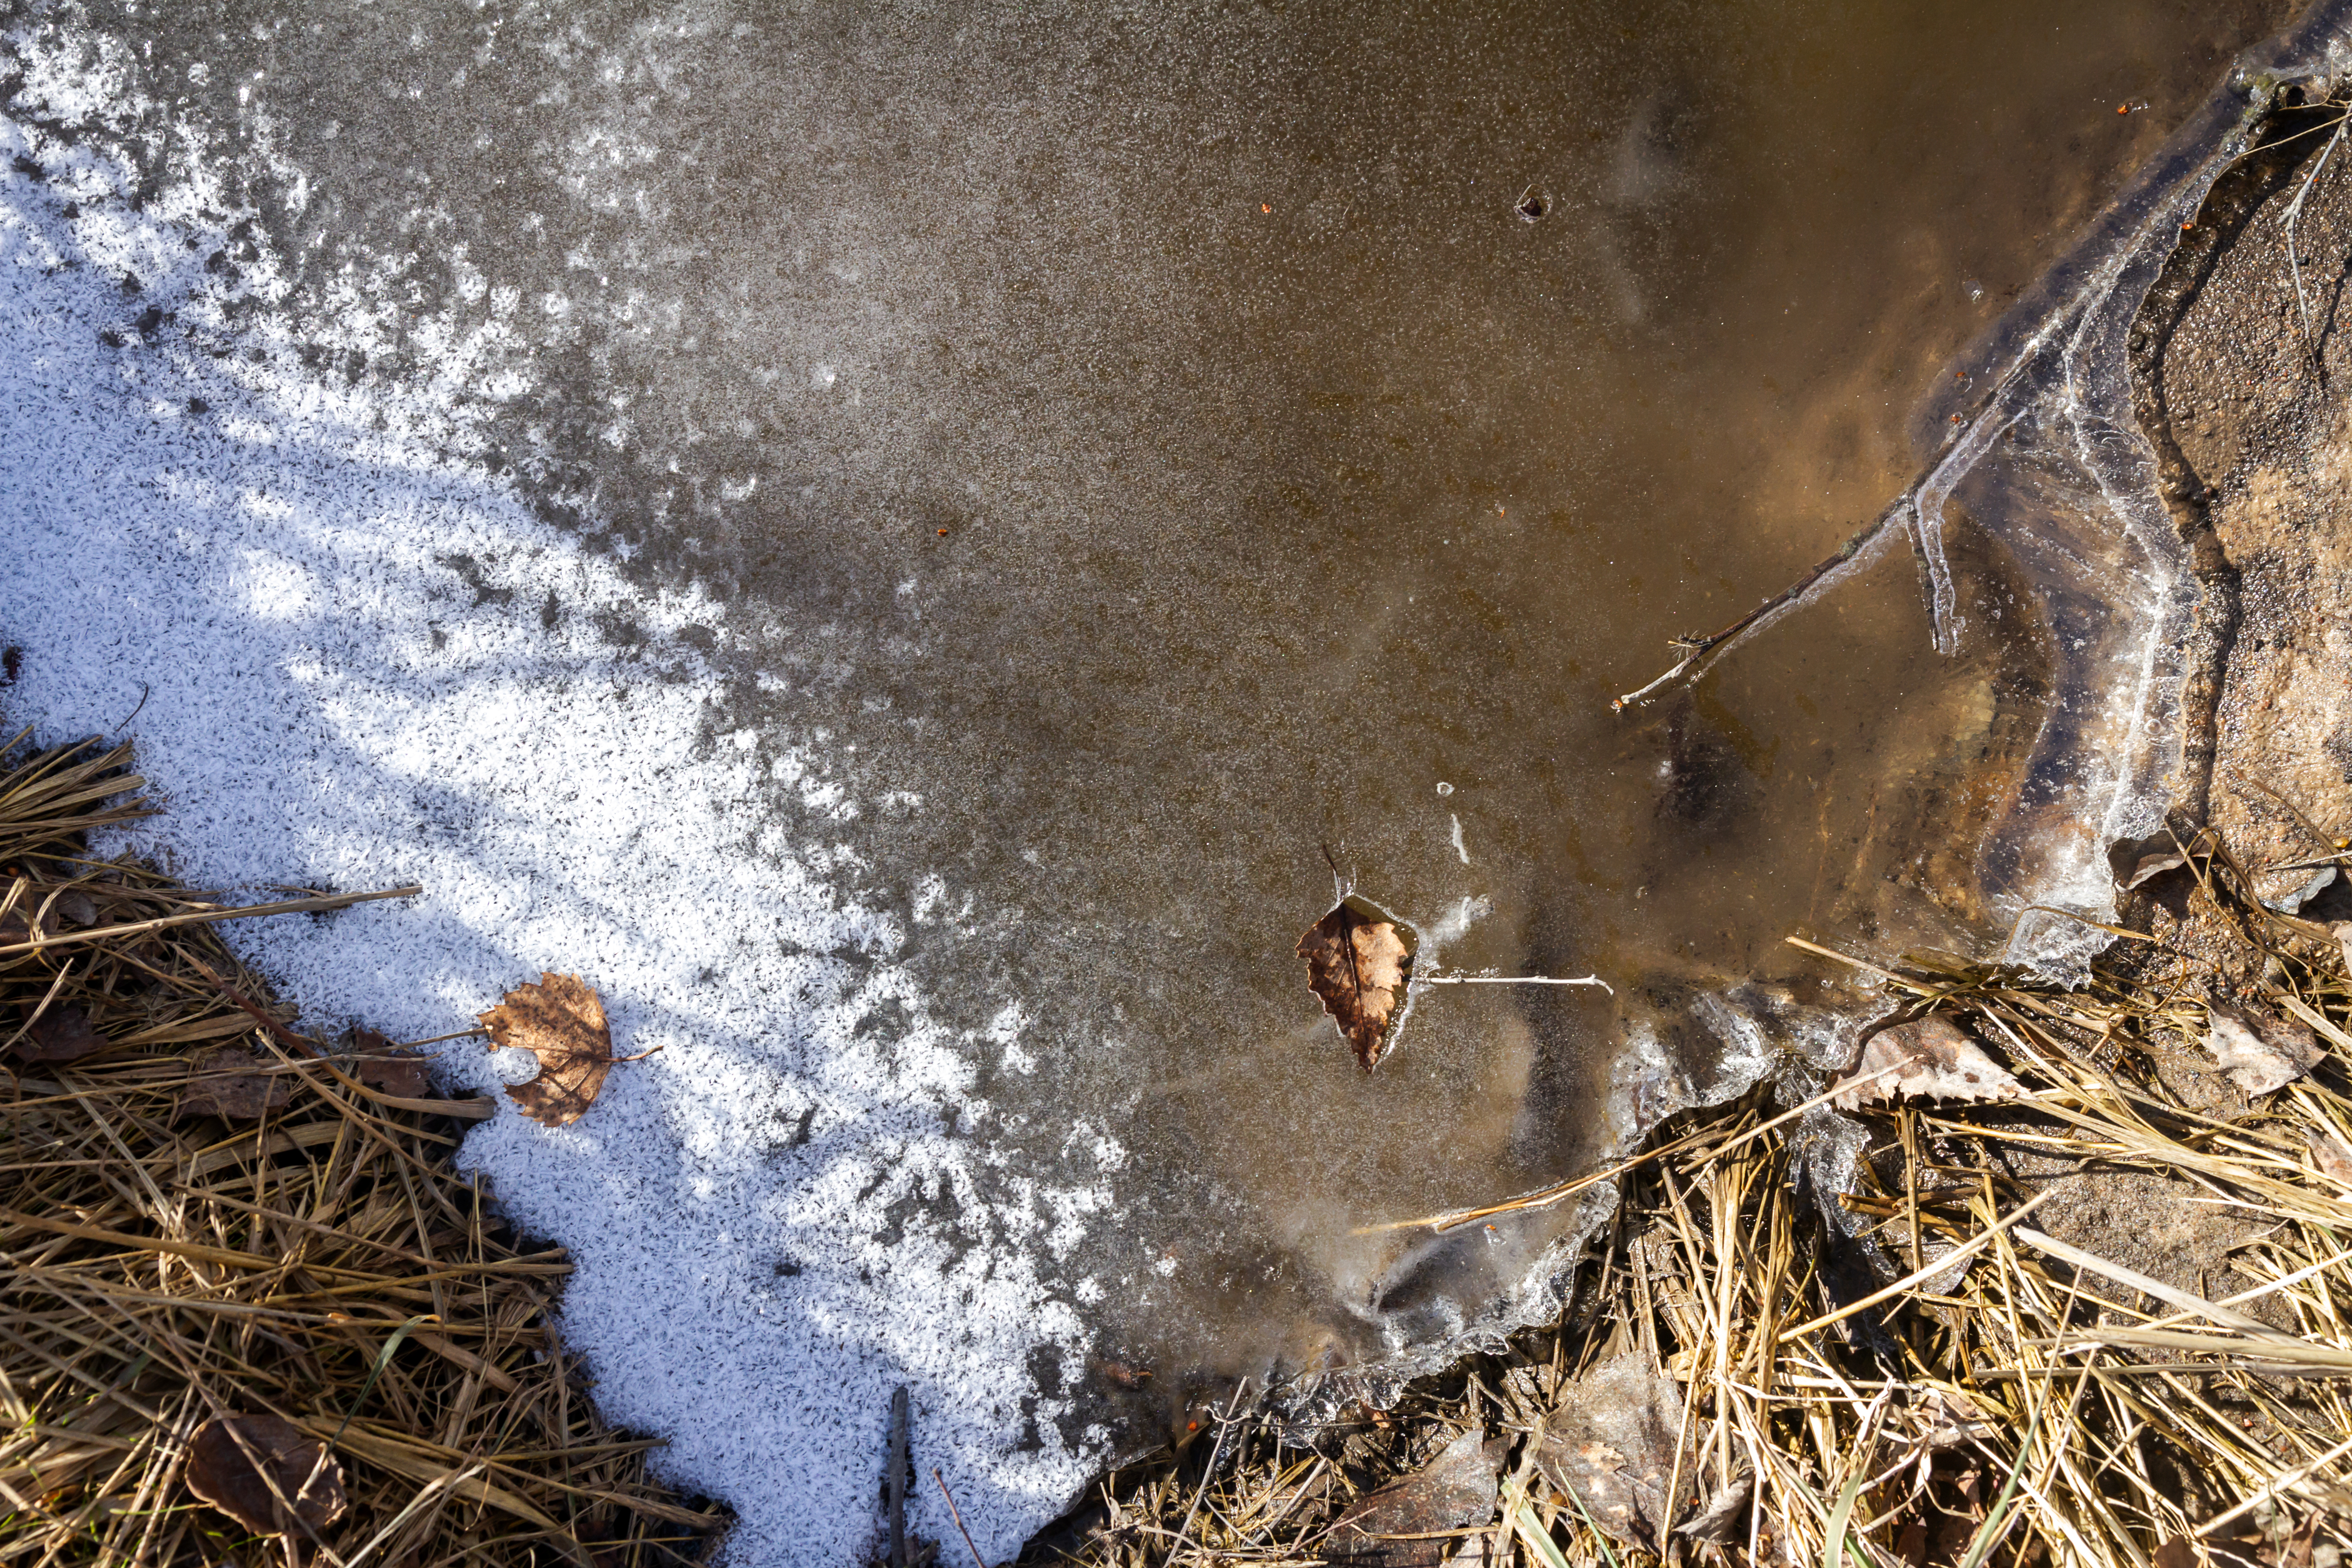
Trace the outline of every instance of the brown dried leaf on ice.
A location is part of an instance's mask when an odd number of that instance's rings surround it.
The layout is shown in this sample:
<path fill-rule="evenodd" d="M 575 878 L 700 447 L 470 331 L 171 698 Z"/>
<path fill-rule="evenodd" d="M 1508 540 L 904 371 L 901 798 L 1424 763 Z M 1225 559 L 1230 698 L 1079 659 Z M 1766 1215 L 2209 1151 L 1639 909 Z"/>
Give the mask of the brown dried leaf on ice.
<path fill-rule="evenodd" d="M 1307 962 L 1310 986 L 1366 1071 L 1370 1070 L 1391 1045 L 1412 953 L 1394 923 L 1366 911 L 1350 900 L 1343 900 L 1300 937 L 1296 952 Z"/>
<path fill-rule="evenodd" d="M 1475 1427 L 1462 1434 L 1415 1473 L 1381 1488 L 1349 1507 L 1331 1529 L 1324 1546 L 1326 1560 L 1360 1568 L 1434 1568 L 1453 1555 L 1456 1542 L 1439 1534 L 1487 1521 L 1493 1517 L 1498 1494 L 1496 1470 L 1501 1445 L 1489 1448 L 1480 1429 Z"/>
<path fill-rule="evenodd" d="M 353 1043 L 356 1049 L 355 1076 L 367 1087 L 393 1098 L 425 1098 L 432 1091 L 426 1059 L 415 1051 L 398 1048 L 386 1037 L 373 1030 L 362 1027 L 353 1029 Z"/>
<path fill-rule="evenodd" d="M 2338 1133 L 2326 1130 L 2315 1130 L 2309 1134 L 2308 1148 L 2316 1167 L 2322 1175 L 2344 1187 L 2352 1188 L 2352 1149 Z"/>
<path fill-rule="evenodd" d="M 2302 1025 L 2260 1013 L 2243 1013 L 2209 1001 L 2209 1030 L 2204 1043 L 2233 1082 L 2250 1096 L 2270 1093 L 2302 1077 L 2325 1057 L 2311 1031 Z"/>
<path fill-rule="evenodd" d="M 1646 1355 L 1635 1352 L 1609 1362 L 1562 1390 L 1559 1405 L 1546 1417 L 1538 1440 L 1536 1466 L 1546 1480 L 1565 1498 L 1572 1495 L 1603 1534 L 1654 1552 L 1669 1510 L 1665 1493 L 1670 1481 L 1683 1400 L 1673 1384 L 1654 1372 Z"/>
<path fill-rule="evenodd" d="M 342 1514 L 347 1505 L 341 1466 L 324 1443 L 275 1415 L 258 1414 L 216 1417 L 204 1424 L 191 1439 L 184 1473 L 189 1491 L 257 1534 L 314 1537 Z"/>
<path fill-rule="evenodd" d="M 539 984 L 526 984 L 507 994 L 500 1005 L 478 1016 L 478 1022 L 488 1031 L 493 1048 L 517 1047 L 531 1052 L 541 1062 L 540 1075 L 528 1082 L 508 1086 L 507 1092 L 525 1115 L 552 1128 L 574 1121 L 593 1104 L 614 1061 L 609 1030 L 598 994 L 579 977 L 546 972 Z"/>
<path fill-rule="evenodd" d="M 1898 1095 L 1930 1100 L 1981 1101 L 2021 1098 L 2024 1092 L 2018 1081 L 1948 1020 L 1938 1015 L 1883 1029 L 1869 1039 L 1854 1069 L 1838 1083 L 1834 1103 L 1844 1110 L 1890 1101 Z"/>
<path fill-rule="evenodd" d="M 230 1045 L 217 1047 L 194 1059 L 175 1114 L 175 1121 L 201 1115 L 218 1115 L 232 1121 L 253 1121 L 285 1105 L 291 1092 L 288 1078 L 266 1070 L 271 1065 L 241 1047 Z"/>
<path fill-rule="evenodd" d="M 92 1025 L 85 1009 L 71 1005 L 53 1005 L 33 1021 L 14 1051 L 19 1059 L 30 1062 L 69 1063 L 105 1050 L 111 1042 Z"/>

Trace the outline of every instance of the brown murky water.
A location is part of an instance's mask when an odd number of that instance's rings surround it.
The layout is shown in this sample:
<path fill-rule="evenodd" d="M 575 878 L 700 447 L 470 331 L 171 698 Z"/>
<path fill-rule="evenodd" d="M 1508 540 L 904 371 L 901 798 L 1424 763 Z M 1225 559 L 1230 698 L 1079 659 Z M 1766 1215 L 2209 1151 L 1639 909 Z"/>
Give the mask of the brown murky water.
<path fill-rule="evenodd" d="M 1912 477 L 1909 410 L 2244 45 L 2281 21 L 2278 5 L 2000 0 L 1969 5 L 1816 4 L 901 9 L 820 5 L 367 6 L 324 16 L 237 6 L 152 30 L 161 70 L 236 116 L 269 116 L 307 184 L 274 218 L 320 295 L 346 286 L 424 316 L 478 300 L 520 389 L 486 416 L 490 458 L 651 577 L 701 581 L 760 634 L 713 645 L 741 678 L 714 732 L 748 729 L 807 773 L 798 838 L 842 845 L 878 900 L 901 904 L 935 1007 L 967 1031 L 1000 1137 L 1047 1169 L 1116 1141 L 1118 1215 L 1062 1263 L 1108 1357 L 1163 1369 L 1151 1394 L 1096 1388 L 1087 1408 L 1144 1421 L 1187 1377 L 1365 1359 L 1475 1323 L 1524 1282 L 1568 1214 L 1429 1246 L 1368 1226 L 1541 1185 L 1597 1157 L 1630 1024 L 1686 1016 L 1688 990 L 1746 975 L 1811 984 L 1780 937 L 1805 924 L 1886 943 L 1997 940 L 1969 862 L 2048 693 L 2030 636 L 1937 656 L 1903 555 L 1745 647 L 1693 693 L 1616 717 L 1608 701 L 1671 662 L 1666 637 L 1724 624 L 1824 555 Z M 1308 996 L 1290 945 L 1332 900 L 1327 848 L 1361 893 L 1420 928 L 1423 968 L 1603 977 L 1617 991 L 1428 988 L 1391 1059 L 1362 1075 Z M 1675 1046 L 1703 1079 L 1711 1036 Z"/>

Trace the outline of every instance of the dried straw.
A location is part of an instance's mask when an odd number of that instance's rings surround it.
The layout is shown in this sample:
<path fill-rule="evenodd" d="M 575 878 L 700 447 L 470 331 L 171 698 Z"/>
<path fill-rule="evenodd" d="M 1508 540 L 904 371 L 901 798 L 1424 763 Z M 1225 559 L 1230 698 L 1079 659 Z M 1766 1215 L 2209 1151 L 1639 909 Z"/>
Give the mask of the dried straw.
<path fill-rule="evenodd" d="M 547 1318 L 569 1267 L 561 1249 L 531 1248 L 501 1226 L 481 1185 L 447 1163 L 458 1133 L 489 1107 L 372 1089 L 370 1059 L 304 1034 L 215 934 L 236 912 L 133 860 L 89 858 L 89 830 L 142 815 L 127 748 L 89 743 L 31 755 L 0 774 L 0 1033 L 13 1054 L 0 1185 L 0 1564 L 321 1562 L 342 1568 L 469 1563 L 636 1568 L 692 1559 L 721 1521 L 647 1481 L 647 1447 L 604 1427 Z M 186 1492 L 182 1477 L 190 1436 L 213 1415 L 271 1412 L 329 1443 L 341 1464 L 351 1508 L 316 1540 L 259 1540 Z M 225 1046 L 248 1046 L 285 1099 L 253 1121 L 178 1113 L 201 1058 Z M 110 1042 L 102 1051 L 66 1063 L 24 1060 L 35 1022 L 66 1019 L 76 1009 Z M 289 902 L 316 910 L 353 900 L 325 896 Z"/>
<path fill-rule="evenodd" d="M 2187 845 L 2195 888 L 2169 942 L 2135 931 L 2076 993 L 1927 954 L 1887 966 L 1849 963 L 1885 994 L 1961 1024 L 2021 1082 L 2022 1100 L 1879 1106 L 1862 1114 L 1871 1142 L 1843 1192 L 1821 1198 L 1809 1154 L 1827 1111 L 1785 1117 L 1822 1086 L 1795 1066 L 1736 1105 L 1681 1117 L 1656 1131 L 1644 1157 L 1613 1172 L 1622 1200 L 1563 1321 L 1318 1434 L 1292 1430 L 1272 1413 L 1245 1416 L 1206 1476 L 1202 1449 L 1118 1477 L 1042 1551 L 1105 1568 L 1318 1561 L 1339 1514 L 1370 1489 L 1407 1474 L 1468 1425 L 1512 1437 L 1493 1518 L 1427 1539 L 1390 1538 L 1371 1560 L 1391 1564 L 1454 1561 L 1631 1568 L 1659 1554 L 1594 1528 L 1591 1512 L 1533 1464 L 1540 1433 L 1591 1367 L 1632 1352 L 1671 1380 L 1685 1415 L 1671 1452 L 1625 1455 L 1627 1472 L 1661 1474 L 1678 1525 L 1728 1497 L 1728 1527 L 1668 1537 L 1669 1557 L 1864 1568 L 2063 1563 L 2099 1568 L 2188 1568 L 2200 1563 L 2330 1568 L 2352 1540 L 2352 976 L 2329 928 L 2263 908 L 2243 865 L 2210 833 Z M 2230 1266 L 2254 1285 L 2220 1300 L 2141 1273 L 2038 1229 L 2063 1204 L 2027 1215 L 2069 1176 L 2075 1185 L 2158 1178 L 2173 1209 L 2259 1219 Z M 2309 1076 L 2270 1096 L 2185 1099 L 2179 1086 L 2215 1080 L 2201 1041 L 2208 989 L 2221 1000 L 2307 1023 L 2331 1053 Z"/>

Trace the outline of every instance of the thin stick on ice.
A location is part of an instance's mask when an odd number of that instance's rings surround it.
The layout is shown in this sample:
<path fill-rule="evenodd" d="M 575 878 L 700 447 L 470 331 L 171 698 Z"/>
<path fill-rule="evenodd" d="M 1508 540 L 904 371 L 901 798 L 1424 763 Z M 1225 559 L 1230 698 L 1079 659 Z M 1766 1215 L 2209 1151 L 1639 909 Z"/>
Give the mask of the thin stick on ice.
<path fill-rule="evenodd" d="M 1470 975 L 1466 974 L 1433 974 L 1420 977 L 1417 983 L 1426 984 L 1468 984 L 1586 986 L 1601 988 L 1613 996 L 1613 987 L 1594 974 L 1580 977 Z"/>

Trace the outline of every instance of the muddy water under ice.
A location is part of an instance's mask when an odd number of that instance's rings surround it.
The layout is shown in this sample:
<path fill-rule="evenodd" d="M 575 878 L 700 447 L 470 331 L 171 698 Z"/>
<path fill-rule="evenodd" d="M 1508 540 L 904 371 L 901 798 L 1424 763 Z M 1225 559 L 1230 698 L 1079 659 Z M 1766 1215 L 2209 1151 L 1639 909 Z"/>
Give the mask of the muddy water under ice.
<path fill-rule="evenodd" d="M 1161 1370 L 1145 1392 L 1038 1374 L 1136 1439 L 1221 1376 L 1369 1361 L 1537 1304 L 1567 1212 L 1433 1246 L 1363 1227 L 1533 1187 L 1586 1166 L 1625 1129 L 1629 1032 L 1656 1027 L 1696 1081 L 1725 1047 L 1689 1021 L 1692 995 L 1739 976 L 1809 990 L 1779 938 L 1807 924 L 1885 945 L 1997 943 L 2011 914 L 1972 874 L 1976 845 L 2007 811 L 2059 678 L 2015 563 L 1950 538 L 1972 636 L 1938 656 L 1915 570 L 1900 552 L 1745 644 L 1695 691 L 1614 718 L 1607 700 L 1663 668 L 1668 634 L 1718 626 L 1819 559 L 1914 477 L 1906 418 L 1948 360 L 2023 289 L 2275 10 L 2098 0 L 1991 0 L 1980 5 L 1498 5 L 1389 13 L 1319 5 L 890 11 L 852 5 L 223 7 L 202 26 L 120 15 L 163 80 L 234 122 L 268 115 L 305 195 L 266 209 L 320 298 L 348 286 L 427 317 L 476 301 L 515 342 L 488 454 L 557 516 L 653 580 L 696 580 L 761 634 L 713 644 L 737 679 L 721 723 L 778 763 L 778 812 L 799 839 L 844 845 L 867 901 L 901 910 L 935 1015 L 968 1031 L 995 1141 L 1033 1173 L 1118 1144 L 1113 1211 L 1060 1266 L 1105 1358 Z M 1603 976 L 1617 993 L 1428 988 L 1391 1059 L 1366 1077 L 1319 1016 L 1289 948 L 1333 896 L 1326 847 L 1360 891 L 1419 929 L 1423 967 Z M 534 603 L 545 590 L 493 561 L 465 562 L 476 595 Z M 898 1221 L 952 1236 L 973 1222 L 944 1191 Z M 403 375 L 399 355 L 341 365 L 355 379 Z"/>

